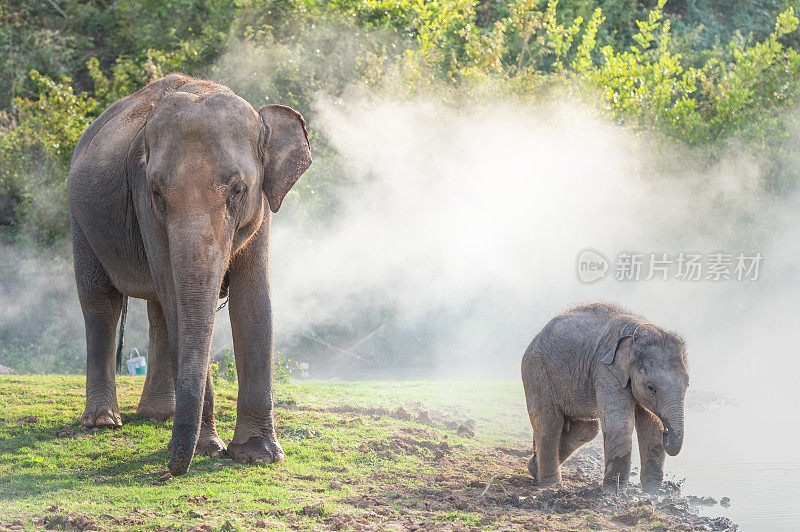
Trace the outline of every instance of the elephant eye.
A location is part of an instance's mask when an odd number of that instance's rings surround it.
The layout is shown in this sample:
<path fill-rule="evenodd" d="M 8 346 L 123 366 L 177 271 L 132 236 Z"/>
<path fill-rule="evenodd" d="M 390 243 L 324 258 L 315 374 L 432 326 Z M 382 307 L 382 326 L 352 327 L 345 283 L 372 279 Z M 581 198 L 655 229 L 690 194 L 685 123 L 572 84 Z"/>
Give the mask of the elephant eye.
<path fill-rule="evenodd" d="M 656 393 L 656 387 L 651 383 L 649 382 L 645 384 L 648 391 L 651 395 L 655 395 Z"/>
<path fill-rule="evenodd" d="M 155 183 L 151 183 L 151 191 L 155 198 L 160 199 L 161 197 L 161 193 L 158 187 Z"/>
<path fill-rule="evenodd" d="M 244 192 L 245 188 L 244 182 L 240 181 L 236 183 L 231 187 L 231 195 L 234 196 L 238 196 L 240 195 Z"/>

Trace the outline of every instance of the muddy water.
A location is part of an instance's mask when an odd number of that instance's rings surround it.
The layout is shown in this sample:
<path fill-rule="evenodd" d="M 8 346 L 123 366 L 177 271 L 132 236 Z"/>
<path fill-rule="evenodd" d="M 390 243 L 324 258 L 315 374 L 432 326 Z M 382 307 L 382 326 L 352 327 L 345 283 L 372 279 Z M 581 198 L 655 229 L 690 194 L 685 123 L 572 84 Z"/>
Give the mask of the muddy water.
<path fill-rule="evenodd" d="M 730 508 L 724 508 L 718 504 L 699 507 L 701 514 L 711 516 L 724 516 L 739 524 L 741 531 L 784 530 L 800 530 L 800 460 L 797 449 L 800 432 L 800 416 L 796 413 L 777 412 L 774 404 L 767 404 L 766 400 L 733 398 L 735 404 L 719 404 L 692 408 L 687 412 L 685 445 L 678 457 L 667 457 L 666 470 L 668 480 L 683 480 L 683 495 L 712 496 L 719 502 L 723 497 L 730 497 Z"/>

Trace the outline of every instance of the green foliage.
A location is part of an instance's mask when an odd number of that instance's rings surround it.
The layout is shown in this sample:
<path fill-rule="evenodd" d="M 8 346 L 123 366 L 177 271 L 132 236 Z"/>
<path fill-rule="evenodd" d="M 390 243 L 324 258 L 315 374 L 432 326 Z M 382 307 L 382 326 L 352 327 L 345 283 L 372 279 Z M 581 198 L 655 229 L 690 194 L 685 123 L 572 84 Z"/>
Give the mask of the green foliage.
<path fill-rule="evenodd" d="M 221 378 L 230 383 L 236 383 L 237 379 L 235 359 L 233 353 L 229 347 L 226 346 L 224 358 L 221 363 L 212 359 L 210 366 L 210 368 L 212 379 L 215 385 L 218 385 Z"/>
<path fill-rule="evenodd" d="M 797 20 L 791 2 L 779 0 L 737 1 L 722 5 L 704 0 L 634 3 L 623 0 L 506 0 L 476 3 L 472 0 L 119 0 L 104 1 L 60 0 L 61 13 L 49 3 L 11 0 L 0 7 L 0 54 L 5 63 L 0 82 L 0 228 L 13 237 L 25 234 L 43 243 L 55 243 L 67 234 L 65 183 L 70 154 L 82 129 L 108 105 L 154 79 L 178 70 L 226 83 L 256 106 L 278 101 L 298 108 L 308 119 L 316 163 L 288 198 L 302 197 L 302 213 L 309 221 L 337 211 L 336 189 L 353 178 L 343 169 L 332 146 L 315 131 L 313 103 L 319 93 L 341 94 L 354 85 L 384 91 L 420 93 L 445 85 L 465 95 L 484 83 L 502 96 L 546 101 L 554 87 L 574 98 L 599 102 L 610 118 L 623 125 L 714 151 L 730 142 L 742 142 L 768 153 L 779 148 L 788 128 L 786 112 L 800 91 Z M 774 182 L 791 187 L 795 177 L 778 168 Z"/>
<path fill-rule="evenodd" d="M 602 59 L 596 68 L 584 67 L 583 73 L 585 77 L 582 81 L 602 90 L 609 109 L 621 121 L 632 124 L 640 128 L 652 128 L 658 125 L 668 132 L 674 127 L 690 127 L 699 117 L 691 113 L 697 108 L 692 96 L 697 89 L 697 69 L 683 67 L 680 54 L 674 53 L 671 47 L 670 21 L 664 19 L 662 10 L 665 0 L 660 0 L 645 21 L 637 21 L 639 31 L 631 37 L 635 43 L 629 49 L 617 52 L 608 44 L 600 50 Z"/>
<path fill-rule="evenodd" d="M 85 370 L 85 353 L 76 352 L 69 348 L 62 348 L 52 345 L 48 340 L 54 331 L 41 331 L 42 341 L 30 343 L 15 343 L 6 346 L 0 343 L 0 360 L 6 365 L 13 368 L 15 372 L 22 374 L 40 374 L 44 373 L 61 374 L 82 374 Z"/>
<path fill-rule="evenodd" d="M 224 358 L 221 363 L 212 359 L 210 366 L 211 375 L 215 386 L 220 383 L 220 379 L 233 384 L 237 383 L 236 365 L 234 355 L 230 348 L 226 347 Z M 277 382 L 288 382 L 292 376 L 300 374 L 302 370 L 299 364 L 282 353 L 278 351 L 274 357 L 274 367 L 273 380 Z"/>
<path fill-rule="evenodd" d="M 685 66 L 682 55 L 673 51 L 669 21 L 663 19 L 661 0 L 646 22 L 639 22 L 640 31 L 633 37 L 637 44 L 620 53 L 607 46 L 601 50 L 603 61 L 596 70 L 587 69 L 587 79 L 598 88 L 603 88 L 608 107 L 617 118 L 643 129 L 658 128 L 672 136 L 693 143 L 705 143 L 745 132 L 749 126 L 758 124 L 761 119 L 776 118 L 770 115 L 791 97 L 796 96 L 798 87 L 796 82 L 800 60 L 796 51 L 783 46 L 779 39 L 796 30 L 798 21 L 791 7 L 779 16 L 775 29 L 764 42 L 747 46 L 732 43 L 725 52 L 710 58 L 700 67 Z"/>
<path fill-rule="evenodd" d="M 724 45 L 733 41 L 744 41 L 748 40 L 761 41 L 767 38 L 773 27 L 776 13 L 782 12 L 791 7 L 797 7 L 796 0 L 727 0 L 723 2 L 712 0 L 672 0 L 665 7 L 672 20 L 678 34 L 687 37 L 695 49 L 704 49 L 711 48 L 718 43 Z M 794 47 L 799 43 L 797 34 L 786 38 L 785 42 Z"/>
<path fill-rule="evenodd" d="M 4 132 L 0 133 L 0 223 L 16 227 L 25 226 L 28 236 L 42 243 L 54 243 L 68 231 L 66 195 L 66 178 L 72 152 L 80 136 L 98 110 L 96 101 L 84 93 L 76 94 L 70 84 L 69 77 L 57 82 L 34 70 L 29 74 L 38 94 L 37 99 L 15 98 L 13 102 L 17 110 L 14 123 Z"/>
<path fill-rule="evenodd" d="M 221 375 L 222 378 L 231 383 L 236 382 L 236 365 L 233 353 L 230 348 L 226 348 L 225 356 L 224 361 L 225 365 Z"/>
<path fill-rule="evenodd" d="M 71 77 L 78 90 L 93 91 L 92 80 L 86 68 L 87 58 L 95 57 L 102 70 L 120 70 L 131 74 L 148 67 L 191 70 L 204 67 L 217 57 L 225 43 L 235 13 L 229 0 L 115 0 L 109 1 L 61 0 L 51 3 L 46 1 L 10 0 L 0 5 L 0 40 L 5 45 L 0 48 L 0 63 L 7 65 L 0 78 L 0 107 L 6 107 L 14 96 L 29 96 L 35 87 L 26 76 L 34 68 L 50 78 Z M 131 75 L 127 87 L 113 96 L 140 87 L 151 78 Z"/>
<path fill-rule="evenodd" d="M 273 376 L 275 381 L 280 382 L 288 382 L 294 375 L 299 375 L 304 371 L 298 362 L 292 360 L 287 356 L 279 351 L 276 351 L 275 355 L 274 366 L 275 370 Z"/>
<path fill-rule="evenodd" d="M 469 63 L 462 72 L 471 77 L 496 77 L 522 80 L 514 85 L 526 91 L 546 80 L 559 80 L 590 95 L 600 92 L 610 113 L 617 121 L 643 130 L 660 131 L 678 140 L 694 144 L 706 144 L 740 135 L 764 134 L 781 128 L 779 111 L 797 96 L 800 61 L 797 51 L 782 44 L 782 39 L 797 30 L 797 19 L 791 7 L 778 16 L 774 31 L 762 42 L 747 44 L 732 41 L 726 48 L 715 48 L 698 67 L 693 65 L 674 45 L 670 19 L 664 17 L 665 0 L 660 0 L 644 20 L 636 20 L 637 31 L 629 37 L 633 44 L 621 50 L 609 43 L 598 48 L 598 32 L 605 19 L 599 7 L 587 22 L 580 16 L 567 23 L 559 22 L 556 0 L 550 0 L 544 10 L 539 9 L 536 2 L 520 0 L 511 5 L 508 18 L 499 22 L 487 33 L 466 33 Z"/>

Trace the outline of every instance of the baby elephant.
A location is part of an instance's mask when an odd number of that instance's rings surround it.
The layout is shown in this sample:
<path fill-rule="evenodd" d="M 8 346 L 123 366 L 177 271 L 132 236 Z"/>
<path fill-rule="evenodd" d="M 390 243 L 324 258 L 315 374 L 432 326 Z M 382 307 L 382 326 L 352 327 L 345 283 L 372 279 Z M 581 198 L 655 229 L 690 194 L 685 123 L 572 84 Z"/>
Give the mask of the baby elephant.
<path fill-rule="evenodd" d="M 665 453 L 675 456 L 681 449 L 684 433 L 684 399 L 689 379 L 684 343 L 678 335 L 649 323 L 644 319 L 610 304 L 594 303 L 574 308 L 552 319 L 532 341 L 522 359 L 522 376 L 530 420 L 534 431 L 534 454 L 528 462 L 528 470 L 541 485 L 561 481 L 560 466 L 577 448 L 593 439 L 601 428 L 603 433 L 605 462 L 604 486 L 607 490 L 616 491 L 625 487 L 630 475 L 632 435 L 635 425 L 641 457 L 641 481 L 644 488 L 650 490 L 658 488 L 662 482 Z"/>

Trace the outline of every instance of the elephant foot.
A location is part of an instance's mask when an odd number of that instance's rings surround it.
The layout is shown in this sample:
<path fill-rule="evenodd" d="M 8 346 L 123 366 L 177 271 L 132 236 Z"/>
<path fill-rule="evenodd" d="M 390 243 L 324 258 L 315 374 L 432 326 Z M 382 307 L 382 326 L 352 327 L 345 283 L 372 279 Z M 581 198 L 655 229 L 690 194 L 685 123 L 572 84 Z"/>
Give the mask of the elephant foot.
<path fill-rule="evenodd" d="M 225 456 L 226 450 L 224 443 L 215 432 L 214 434 L 207 436 L 201 434 L 196 446 L 194 456 L 206 456 L 218 458 Z"/>
<path fill-rule="evenodd" d="M 606 456 L 606 470 L 603 483 L 604 490 L 608 493 L 615 494 L 620 494 L 625 492 L 630 475 L 630 460 L 631 456 L 629 452 L 621 456 L 610 457 Z"/>
<path fill-rule="evenodd" d="M 533 478 L 534 481 L 536 481 L 537 473 L 537 467 L 536 454 L 534 453 L 528 461 L 527 464 L 527 469 L 529 473 Z"/>
<path fill-rule="evenodd" d="M 136 414 L 153 422 L 162 423 L 168 421 L 173 418 L 174 412 L 174 405 L 169 406 L 148 404 L 146 403 L 140 403 L 136 410 Z"/>
<path fill-rule="evenodd" d="M 549 479 L 544 479 L 536 481 L 537 486 L 541 488 L 553 487 L 561 484 L 561 480 L 558 478 L 551 478 Z"/>
<path fill-rule="evenodd" d="M 81 418 L 81 426 L 91 428 L 95 427 L 100 428 L 117 428 L 122 426 L 121 416 L 118 409 L 107 406 L 87 406 Z"/>
<path fill-rule="evenodd" d="M 232 441 L 228 446 L 227 452 L 228 456 L 239 462 L 249 464 L 276 463 L 283 463 L 285 459 L 283 451 L 279 443 L 273 437 L 272 441 L 262 437 L 251 437 L 244 443 L 236 443 Z"/>
<path fill-rule="evenodd" d="M 607 493 L 613 495 L 620 495 L 625 493 L 627 486 L 627 482 L 617 482 L 609 479 L 605 479 L 603 485 L 603 490 Z"/>
<path fill-rule="evenodd" d="M 661 487 L 663 479 L 663 475 L 661 476 L 648 476 L 642 475 L 641 481 L 642 489 L 646 492 L 650 493 L 654 493 L 659 491 Z"/>

